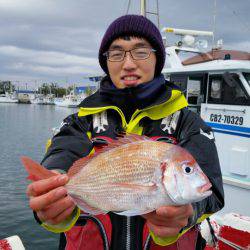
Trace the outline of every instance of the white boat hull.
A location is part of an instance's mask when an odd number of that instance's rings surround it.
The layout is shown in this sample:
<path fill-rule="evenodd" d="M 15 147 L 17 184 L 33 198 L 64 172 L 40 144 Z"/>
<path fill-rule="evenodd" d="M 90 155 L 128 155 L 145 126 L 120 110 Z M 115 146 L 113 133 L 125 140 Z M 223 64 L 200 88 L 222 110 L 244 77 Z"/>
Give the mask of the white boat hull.
<path fill-rule="evenodd" d="M 81 103 L 77 102 L 63 101 L 55 101 L 55 105 L 58 106 L 63 107 L 74 108 L 79 107 L 77 106 Z"/>
<path fill-rule="evenodd" d="M 0 97 L 0 103 L 18 103 L 18 99 L 14 99 L 2 97 Z"/>

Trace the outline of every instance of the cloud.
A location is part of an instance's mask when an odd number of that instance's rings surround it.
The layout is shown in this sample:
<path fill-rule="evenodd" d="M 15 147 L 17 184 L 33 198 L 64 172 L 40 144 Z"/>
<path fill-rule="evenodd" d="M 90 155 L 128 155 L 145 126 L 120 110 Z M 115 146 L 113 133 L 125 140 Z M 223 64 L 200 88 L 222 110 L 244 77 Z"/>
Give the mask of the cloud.
<path fill-rule="evenodd" d="M 250 54 L 250 41 L 244 41 L 240 42 L 230 43 L 224 46 L 226 50 L 227 49 L 231 49 L 234 48 L 235 50 L 239 50 L 249 52 Z"/>
<path fill-rule="evenodd" d="M 96 66 L 97 64 L 97 59 L 92 58 L 88 57 L 84 57 L 57 52 L 49 51 L 39 51 L 28 49 L 19 48 L 14 46 L 0 46 L 0 55 L 6 56 L 13 57 L 16 59 L 21 59 L 27 62 L 32 63 L 51 65 L 52 66 L 71 65 Z"/>
<path fill-rule="evenodd" d="M 98 62 L 96 58 L 80 56 L 73 55 L 64 53 L 47 51 L 39 51 L 28 49 L 19 48 L 14 46 L 0 46 L 0 57 L 5 58 L 9 58 L 3 69 L 1 69 L 0 73 L 4 73 L 4 70 L 7 70 L 11 72 L 19 72 L 21 75 L 28 71 L 30 76 L 45 77 L 43 76 L 51 77 L 51 79 L 57 78 L 58 79 L 65 77 L 76 77 L 76 76 L 80 78 L 84 76 L 97 73 L 101 74 L 101 71 L 98 65 Z"/>
<path fill-rule="evenodd" d="M 62 79 L 65 75 L 80 80 L 83 74 L 102 74 L 97 58 L 99 46 L 103 35 L 109 24 L 117 17 L 126 13 L 128 0 L 110 0 L 106 1 L 100 0 L 74 0 L 70 1 L 66 0 L 0 0 L 0 79 L 10 79 L 14 76 L 24 78 Z M 250 17 L 248 11 L 250 7 L 250 0 L 222 0 L 217 2 L 215 33 L 216 40 L 222 38 L 226 48 L 245 50 L 249 51 Z M 161 27 L 166 26 L 188 29 L 213 30 L 214 1 L 203 1 L 201 5 L 198 0 L 185 0 L 181 1 L 165 0 L 159 0 L 160 20 Z M 139 14 L 140 10 L 140 1 L 131 1 L 129 13 Z M 147 11 L 156 11 L 156 1 L 147 1 Z M 157 17 L 149 15 L 150 19 L 157 23 Z M 172 41 L 170 35 L 167 40 Z"/>

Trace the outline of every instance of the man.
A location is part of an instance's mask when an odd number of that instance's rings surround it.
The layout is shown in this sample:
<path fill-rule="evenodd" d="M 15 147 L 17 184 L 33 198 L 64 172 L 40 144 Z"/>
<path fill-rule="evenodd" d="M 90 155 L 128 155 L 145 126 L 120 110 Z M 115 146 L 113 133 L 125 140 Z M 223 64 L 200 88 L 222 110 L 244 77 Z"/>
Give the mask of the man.
<path fill-rule="evenodd" d="M 54 232 L 67 232 L 61 235 L 60 249 L 111 249 L 202 249 L 202 241 L 196 224 L 223 207 L 224 201 L 221 174 L 216 148 L 211 136 L 212 131 L 198 116 L 188 110 L 186 100 L 178 88 L 165 80 L 161 72 L 165 62 L 165 50 L 160 32 L 154 24 L 143 16 L 131 15 L 126 15 L 115 20 L 108 28 L 103 38 L 99 51 L 99 64 L 107 75 L 102 80 L 98 91 L 84 100 L 81 104 L 79 112 L 66 118 L 58 134 L 54 136 L 42 163 L 48 169 L 65 173 L 75 160 L 90 154 L 94 147 L 116 138 L 121 132 L 125 132 L 148 136 L 153 139 L 178 144 L 185 148 L 192 154 L 211 181 L 213 194 L 201 202 L 179 206 L 164 206 L 144 216 L 125 217 L 110 213 L 106 215 L 92 216 L 79 211 L 63 186 L 67 183 L 68 178 L 65 174 L 32 183 L 27 187 L 27 193 L 30 198 L 30 206 L 35 212 L 35 217 L 40 224 L 47 229 Z"/>

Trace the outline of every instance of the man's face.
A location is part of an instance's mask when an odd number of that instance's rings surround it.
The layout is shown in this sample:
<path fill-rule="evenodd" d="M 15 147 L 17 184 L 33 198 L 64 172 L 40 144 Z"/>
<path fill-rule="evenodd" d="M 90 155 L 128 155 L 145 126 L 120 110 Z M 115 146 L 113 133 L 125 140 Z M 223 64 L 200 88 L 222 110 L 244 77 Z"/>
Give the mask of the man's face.
<path fill-rule="evenodd" d="M 149 57 L 147 59 L 139 60 L 134 60 L 128 51 L 125 56 L 124 60 L 117 62 L 112 62 L 107 59 L 107 64 L 110 77 L 112 81 L 117 88 L 122 89 L 128 87 L 134 87 L 139 84 L 144 83 L 150 81 L 154 78 L 155 71 L 156 59 L 155 53 L 151 52 Z M 143 47 L 152 48 L 150 44 L 146 40 L 142 38 L 135 38 L 131 37 L 125 40 L 120 38 L 113 41 L 108 50 L 124 50 L 126 51 L 134 49 Z"/>

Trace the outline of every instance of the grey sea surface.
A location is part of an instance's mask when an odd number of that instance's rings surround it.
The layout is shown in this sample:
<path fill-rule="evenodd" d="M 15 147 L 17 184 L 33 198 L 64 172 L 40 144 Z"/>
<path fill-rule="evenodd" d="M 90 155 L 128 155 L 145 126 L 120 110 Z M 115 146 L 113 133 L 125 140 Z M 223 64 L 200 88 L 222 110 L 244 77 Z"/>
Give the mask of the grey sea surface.
<path fill-rule="evenodd" d="M 28 199 L 26 196 L 26 188 L 29 182 L 26 180 L 27 174 L 20 161 L 20 156 L 26 155 L 39 162 L 41 161 L 45 152 L 45 148 L 47 140 L 52 137 L 52 127 L 58 127 L 64 118 L 72 113 L 77 112 L 77 109 L 70 109 L 62 107 L 30 104 L 16 104 L 0 103 L 0 194 L 0 239 L 14 235 L 18 235 L 21 239 L 26 249 L 30 250 L 57 249 L 59 236 L 60 235 L 48 232 L 35 222 L 32 211 L 29 207 Z"/>

